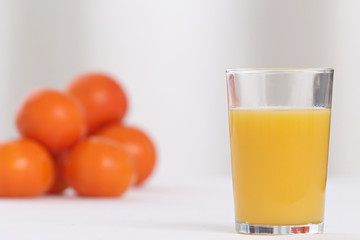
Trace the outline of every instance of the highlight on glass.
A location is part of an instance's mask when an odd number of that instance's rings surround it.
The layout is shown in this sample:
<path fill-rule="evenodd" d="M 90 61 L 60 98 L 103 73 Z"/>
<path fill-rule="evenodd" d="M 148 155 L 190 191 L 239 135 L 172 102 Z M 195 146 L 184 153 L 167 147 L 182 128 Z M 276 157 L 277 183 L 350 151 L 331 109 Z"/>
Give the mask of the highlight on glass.
<path fill-rule="evenodd" d="M 319 69 L 230 69 L 226 71 L 228 99 L 230 139 L 236 229 L 238 233 L 253 234 L 281 234 L 322 233 L 324 226 L 324 212 L 328 157 L 331 110 L 333 77 L 334 70 L 329 68 Z"/>

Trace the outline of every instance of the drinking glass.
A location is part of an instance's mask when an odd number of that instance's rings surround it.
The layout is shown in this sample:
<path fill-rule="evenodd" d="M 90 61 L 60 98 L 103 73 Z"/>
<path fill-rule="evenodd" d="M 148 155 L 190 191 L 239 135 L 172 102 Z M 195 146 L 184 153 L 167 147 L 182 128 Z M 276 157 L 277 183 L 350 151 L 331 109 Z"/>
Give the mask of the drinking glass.
<path fill-rule="evenodd" d="M 230 69 L 226 71 L 227 83 L 232 171 L 236 226 L 237 232 L 248 234 L 282 234 L 319 233 L 323 232 L 324 207 L 328 157 L 333 78 L 333 69 L 326 68 L 322 69 Z"/>

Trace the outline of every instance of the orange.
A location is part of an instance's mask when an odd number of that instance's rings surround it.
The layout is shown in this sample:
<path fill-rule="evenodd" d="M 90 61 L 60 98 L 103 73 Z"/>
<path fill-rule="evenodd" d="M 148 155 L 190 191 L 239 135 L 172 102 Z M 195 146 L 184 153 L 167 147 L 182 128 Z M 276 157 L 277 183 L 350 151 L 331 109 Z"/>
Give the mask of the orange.
<path fill-rule="evenodd" d="M 65 177 L 67 182 L 80 196 L 101 197 L 112 197 L 121 195 L 129 188 L 132 182 L 134 175 L 131 156 L 127 152 L 120 144 L 112 140 L 96 137 L 92 137 L 78 143 L 70 152 L 65 165 Z"/>
<path fill-rule="evenodd" d="M 54 172 L 52 160 L 48 152 L 39 144 L 33 140 L 25 139 L 18 140 L 12 141 L 0 144 L 0 197 L 31 197 L 38 196 L 46 192 L 52 183 L 53 182 Z"/>
<path fill-rule="evenodd" d="M 138 129 L 133 127 L 125 126 L 118 124 L 113 124 L 99 131 L 96 135 L 113 139 L 117 141 L 123 145 L 128 152 L 132 155 L 137 175 L 136 185 L 141 185 L 151 174 L 153 172 L 156 161 L 156 155 L 155 148 L 152 142 L 148 136 L 142 131 Z"/>
<path fill-rule="evenodd" d="M 104 74 L 92 73 L 90 74 L 83 75 L 73 80 L 68 87 L 68 91 L 82 103 L 85 109 L 86 115 L 87 126 L 89 133 L 92 133 L 100 127 L 109 123 L 121 121 L 125 115 L 127 108 L 127 101 L 125 93 L 121 86 L 112 78 Z"/>
<path fill-rule="evenodd" d="M 50 188 L 47 192 L 49 194 L 59 194 L 63 192 L 67 187 L 68 186 L 65 180 L 64 173 L 64 167 L 68 154 L 68 152 L 65 152 L 55 157 L 54 158 L 55 172 L 54 177 L 54 181 L 51 187 Z"/>
<path fill-rule="evenodd" d="M 30 94 L 25 100 L 18 111 L 16 121 L 17 127 L 22 136 L 34 139 L 41 143 L 53 154 L 58 154 L 70 147 L 81 138 L 82 138 L 86 131 L 85 121 L 81 107 L 70 95 L 53 90 L 47 89 L 43 89 Z"/>

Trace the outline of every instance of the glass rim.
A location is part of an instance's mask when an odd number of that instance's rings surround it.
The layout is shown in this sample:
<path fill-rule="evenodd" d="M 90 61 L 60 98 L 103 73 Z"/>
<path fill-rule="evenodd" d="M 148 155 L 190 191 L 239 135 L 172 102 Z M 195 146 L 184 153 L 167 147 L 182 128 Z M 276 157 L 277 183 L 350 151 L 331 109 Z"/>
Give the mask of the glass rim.
<path fill-rule="evenodd" d="M 243 74 L 262 73 L 297 73 L 301 72 L 316 73 L 333 73 L 335 69 L 331 68 L 235 68 L 231 69 L 226 69 L 226 73 L 234 73 Z"/>

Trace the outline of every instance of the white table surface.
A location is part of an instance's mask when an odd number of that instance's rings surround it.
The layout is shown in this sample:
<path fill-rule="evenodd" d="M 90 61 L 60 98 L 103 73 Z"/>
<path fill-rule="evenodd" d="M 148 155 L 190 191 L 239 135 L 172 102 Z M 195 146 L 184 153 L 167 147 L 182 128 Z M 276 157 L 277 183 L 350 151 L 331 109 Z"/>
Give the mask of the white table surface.
<path fill-rule="evenodd" d="M 179 239 L 204 239 L 208 240 L 217 239 L 310 239 L 345 240 L 360 239 L 360 230 L 357 217 L 360 213 L 360 178 L 330 178 L 328 182 L 326 205 L 325 233 L 313 235 L 279 236 L 253 236 L 236 234 L 234 230 L 234 220 L 232 192 L 231 182 L 229 178 L 183 178 L 170 180 L 155 179 L 144 188 L 131 190 L 123 197 L 112 199 L 100 199 L 80 198 L 69 195 L 62 197 L 45 197 L 34 199 L 0 199 L 0 239 L 106 239 L 164 239 L 168 240 Z"/>

